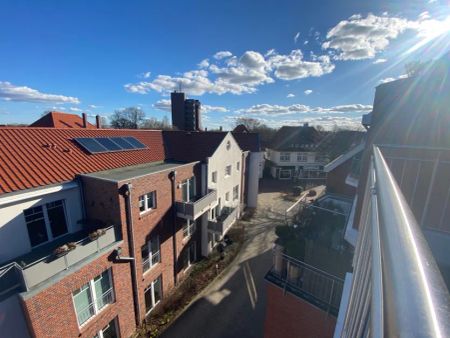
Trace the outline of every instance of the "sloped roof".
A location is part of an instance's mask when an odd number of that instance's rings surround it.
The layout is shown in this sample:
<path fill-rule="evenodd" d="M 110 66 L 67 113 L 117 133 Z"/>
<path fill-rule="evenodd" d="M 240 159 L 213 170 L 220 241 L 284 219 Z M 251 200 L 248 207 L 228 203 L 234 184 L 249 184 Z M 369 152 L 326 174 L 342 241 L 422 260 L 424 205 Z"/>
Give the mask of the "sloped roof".
<path fill-rule="evenodd" d="M 146 130 L 84 129 L 34 128 L 27 127 L 18 128 L 6 127 L 0 129 L 0 194 L 72 180 L 77 174 L 88 173 L 156 161 L 161 161 L 165 159 L 164 143 L 161 131 Z M 130 136 L 134 137 L 146 145 L 147 149 L 107 153 L 88 154 L 72 140 L 77 137 L 112 137 L 114 136 Z"/>
<path fill-rule="evenodd" d="M 240 133 L 247 133 L 249 132 L 248 128 L 244 125 L 242 124 L 240 124 L 234 128 L 233 131 L 233 132 Z"/>
<path fill-rule="evenodd" d="M 260 150 L 260 146 L 259 135 L 258 133 L 248 132 L 237 132 L 233 131 L 232 134 L 243 151 L 259 152 Z"/>
<path fill-rule="evenodd" d="M 203 160 L 208 157 L 212 156 L 215 151 L 227 134 L 226 132 L 198 132 L 176 131 L 162 131 L 166 148 L 167 157 L 174 160 L 187 162 L 192 161 Z"/>
<path fill-rule="evenodd" d="M 347 161 L 352 159 L 354 156 L 363 151 L 365 147 L 365 143 L 363 142 L 353 148 L 345 153 L 339 156 L 325 166 L 324 165 L 324 170 L 325 172 L 329 172 L 333 170 Z"/>
<path fill-rule="evenodd" d="M 30 125 L 30 127 L 37 127 L 60 128 L 83 128 L 83 119 L 79 115 L 66 113 L 61 112 L 51 111 Z M 88 122 L 87 121 L 87 125 L 85 129 L 96 129 L 96 126 Z"/>
<path fill-rule="evenodd" d="M 313 127 L 305 125 L 307 126 L 284 126 L 279 129 L 272 140 L 272 145 L 268 147 L 273 150 L 286 151 L 291 151 L 312 150 L 309 148 L 305 147 L 305 145 L 316 145 L 320 141 L 322 137 L 320 133 Z"/>

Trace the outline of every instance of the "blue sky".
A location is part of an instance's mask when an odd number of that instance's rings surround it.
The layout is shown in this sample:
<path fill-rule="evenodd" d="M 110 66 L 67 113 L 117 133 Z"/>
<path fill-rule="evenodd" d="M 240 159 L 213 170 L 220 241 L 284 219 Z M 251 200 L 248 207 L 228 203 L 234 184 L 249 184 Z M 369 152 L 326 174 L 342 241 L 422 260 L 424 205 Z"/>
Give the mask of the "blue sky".
<path fill-rule="evenodd" d="M 356 127 L 363 113 L 370 111 L 375 87 L 382 82 L 404 76 L 404 63 L 413 60 L 428 60 L 450 50 L 450 17 L 449 2 L 437 0 L 367 1 L 356 0 L 346 1 L 234 1 L 39 1 L 1 0 L 0 5 L 0 123 L 28 123 L 34 121 L 46 110 L 51 110 L 107 116 L 117 109 L 139 105 L 149 117 L 168 116 L 168 94 L 180 84 L 190 97 L 200 99 L 205 109 L 205 125 L 211 127 L 230 126 L 238 116 L 255 117 L 272 126 L 300 124 L 306 121 L 326 126 Z"/>

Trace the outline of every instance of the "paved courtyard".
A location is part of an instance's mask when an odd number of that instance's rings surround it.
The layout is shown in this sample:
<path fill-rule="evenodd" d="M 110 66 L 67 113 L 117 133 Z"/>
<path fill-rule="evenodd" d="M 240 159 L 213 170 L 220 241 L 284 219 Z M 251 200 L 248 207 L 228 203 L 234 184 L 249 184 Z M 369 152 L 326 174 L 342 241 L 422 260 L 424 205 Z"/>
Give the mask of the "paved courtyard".
<path fill-rule="evenodd" d="M 271 250 L 275 237 L 274 230 L 276 225 L 284 221 L 284 211 L 293 203 L 282 198 L 283 190 L 289 191 L 289 184 L 271 180 L 263 180 L 260 185 L 260 193 L 258 199 L 258 210 L 251 222 L 245 222 L 246 232 L 246 240 L 238 256 L 223 276 L 210 285 L 190 306 L 161 336 L 167 338 L 238 337 L 263 337 L 266 297 L 266 288 L 264 277 L 272 265 L 272 254 Z"/>

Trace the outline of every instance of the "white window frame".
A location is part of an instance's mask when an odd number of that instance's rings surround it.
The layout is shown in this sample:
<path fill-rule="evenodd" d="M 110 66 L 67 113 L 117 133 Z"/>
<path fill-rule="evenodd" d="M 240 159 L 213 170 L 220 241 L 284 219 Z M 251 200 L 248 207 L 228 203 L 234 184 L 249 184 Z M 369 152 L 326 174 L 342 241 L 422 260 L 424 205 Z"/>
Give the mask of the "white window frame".
<path fill-rule="evenodd" d="M 291 160 L 291 153 L 289 152 L 281 152 L 280 155 L 280 162 L 290 162 Z"/>
<path fill-rule="evenodd" d="M 160 275 L 145 288 L 144 293 L 144 306 L 145 304 L 145 294 L 150 288 L 151 292 L 152 306 L 146 313 L 147 316 L 161 301 L 163 297 L 162 276 L 163 275 Z M 154 287 L 158 279 L 160 280 L 160 286 L 161 290 L 160 291 L 161 295 L 161 299 L 156 302 L 155 301 L 155 289 Z"/>
<path fill-rule="evenodd" d="M 33 249 L 41 246 L 54 240 L 62 237 L 66 235 L 71 232 L 70 219 L 66 205 L 65 199 L 60 199 L 47 202 L 40 205 L 34 206 L 27 208 L 22 211 L 22 215 L 23 215 L 25 220 L 25 224 L 27 228 L 27 233 L 29 236 L 28 229 L 28 223 L 26 220 L 25 212 L 23 211 L 41 206 L 48 240 L 41 243 L 33 246 L 29 238 L 27 239 L 30 241 L 30 245 Z M 53 203 L 58 202 L 61 201 L 62 203 L 67 229 L 67 232 L 58 236 L 54 237 L 51 229 L 50 222 L 47 209 L 47 205 Z"/>
<path fill-rule="evenodd" d="M 239 185 L 237 185 L 233 187 L 233 201 L 240 199 L 239 198 Z"/>
<path fill-rule="evenodd" d="M 186 248 L 185 254 L 187 255 L 187 265 L 185 269 L 184 270 L 185 272 L 190 269 L 195 262 L 197 258 L 197 253 L 196 242 L 191 242 Z M 194 254 L 194 259 L 192 262 L 190 258 L 191 256 L 191 250 L 193 250 Z"/>
<path fill-rule="evenodd" d="M 156 190 L 155 190 L 140 196 L 139 197 L 138 201 L 139 201 L 138 207 L 139 207 L 140 214 L 142 214 L 152 210 L 156 209 L 157 205 L 156 196 Z M 150 207 L 148 203 L 150 194 L 152 197 L 153 205 L 151 206 Z M 141 207 L 142 203 L 144 207 L 144 210 L 141 211 Z"/>
<path fill-rule="evenodd" d="M 240 171 L 240 161 L 237 161 L 236 164 L 236 170 L 239 171 Z"/>
<path fill-rule="evenodd" d="M 196 229 L 196 225 L 195 221 L 189 220 L 189 218 L 183 226 L 183 237 L 184 239 L 189 238 L 194 234 Z"/>
<path fill-rule="evenodd" d="M 232 165 L 227 165 L 225 168 L 225 177 L 227 177 L 231 176 L 232 170 Z"/>
<path fill-rule="evenodd" d="M 77 320 L 78 325 L 80 328 L 84 326 L 88 323 L 95 317 L 111 304 L 115 302 L 114 285 L 111 272 L 111 267 L 107 270 L 110 284 L 110 288 L 102 294 L 102 296 L 106 295 L 111 297 L 110 301 L 109 301 L 99 308 L 98 301 L 95 290 L 95 278 L 101 276 L 105 271 L 100 274 L 92 279 L 87 283 L 82 286 L 76 290 L 72 292 L 72 301 Z M 88 310 L 92 305 L 94 313 L 82 323 L 80 325 L 79 314 L 77 311 L 75 300 L 76 296 L 74 293 L 79 290 L 85 287 L 87 285 L 89 291 L 91 302 L 83 311 Z"/>
<path fill-rule="evenodd" d="M 161 261 L 161 253 L 159 235 L 155 235 L 150 237 L 150 238 L 145 245 L 146 247 L 147 245 L 148 254 L 147 258 L 142 262 L 143 271 L 143 275 L 144 274 L 151 270 L 154 266 L 158 265 Z M 154 248 L 152 248 L 151 243 L 152 238 L 156 238 L 157 246 L 157 251 L 156 249 L 153 253 Z M 155 263 L 153 262 L 155 257 L 156 259 L 157 257 L 157 262 Z M 148 267 L 146 270 L 145 267 L 148 263 Z"/>
<path fill-rule="evenodd" d="M 307 162 L 308 160 L 308 155 L 303 153 L 297 153 L 297 162 Z"/>
<path fill-rule="evenodd" d="M 111 325 L 114 325 L 115 331 L 119 337 L 119 333 L 118 322 L 117 317 L 114 318 L 114 319 L 109 322 L 106 326 L 101 329 L 102 330 L 97 331 L 97 334 L 93 337 L 96 338 L 104 338 L 104 333 L 105 329 L 106 329 Z M 112 321 L 112 324 L 111 323 Z"/>
<path fill-rule="evenodd" d="M 217 171 L 213 171 L 215 172 L 212 172 L 211 179 L 212 183 L 217 183 Z"/>

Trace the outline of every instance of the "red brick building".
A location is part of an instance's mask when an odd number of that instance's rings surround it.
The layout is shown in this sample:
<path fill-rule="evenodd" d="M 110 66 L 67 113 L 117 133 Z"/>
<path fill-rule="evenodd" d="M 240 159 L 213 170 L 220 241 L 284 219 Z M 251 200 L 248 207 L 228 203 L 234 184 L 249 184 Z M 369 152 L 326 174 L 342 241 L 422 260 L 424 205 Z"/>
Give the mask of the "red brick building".
<path fill-rule="evenodd" d="M 0 320 L 0 332 L 7 337 L 128 337 L 159 303 L 188 273 L 190 268 L 202 255 L 202 244 L 205 240 L 201 220 L 206 218 L 206 226 L 216 225 L 209 217 L 211 207 L 217 204 L 217 192 L 206 185 L 207 159 L 214 155 L 214 148 L 223 143 L 243 161 L 245 153 L 234 140 L 230 133 L 206 133 L 201 137 L 190 140 L 192 158 L 185 159 L 175 156 L 168 137 L 164 137 L 161 131 L 92 129 L 75 127 L 71 128 L 3 128 L 0 132 L 0 244 L 3 249 L 0 254 Z M 245 182 L 244 175 L 249 175 L 244 165 L 233 168 L 233 173 L 239 173 L 238 182 Z M 236 189 L 239 206 L 244 206 L 245 187 L 243 183 Z M 251 135 L 246 135 L 241 144 L 255 146 Z M 210 150 L 206 151 L 203 142 L 208 144 Z M 196 155 L 196 148 L 204 152 Z"/>

